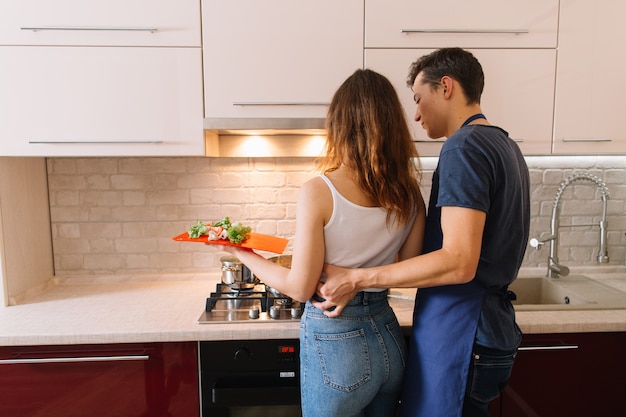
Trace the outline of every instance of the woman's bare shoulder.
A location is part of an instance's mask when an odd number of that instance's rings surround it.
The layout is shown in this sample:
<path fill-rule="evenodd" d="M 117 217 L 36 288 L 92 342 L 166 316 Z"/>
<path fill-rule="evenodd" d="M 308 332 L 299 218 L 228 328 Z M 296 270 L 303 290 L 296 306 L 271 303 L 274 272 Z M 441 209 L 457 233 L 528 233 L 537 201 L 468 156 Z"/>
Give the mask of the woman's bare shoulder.
<path fill-rule="evenodd" d="M 304 182 L 304 183 L 301 187 L 301 192 L 309 194 L 325 194 L 330 195 L 330 190 L 327 184 L 321 176 L 316 176 L 311 178 Z"/>

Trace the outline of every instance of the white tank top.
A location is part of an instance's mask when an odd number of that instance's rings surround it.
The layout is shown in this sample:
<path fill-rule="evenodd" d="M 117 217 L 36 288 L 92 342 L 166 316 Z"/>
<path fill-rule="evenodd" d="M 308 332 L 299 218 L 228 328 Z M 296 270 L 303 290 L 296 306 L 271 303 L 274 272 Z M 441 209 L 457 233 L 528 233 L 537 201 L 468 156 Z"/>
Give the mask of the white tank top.
<path fill-rule="evenodd" d="M 369 267 L 389 264 L 395 262 L 397 254 L 409 233 L 415 218 L 414 213 L 409 224 L 398 227 L 397 223 L 391 223 L 391 229 L 387 227 L 386 218 L 386 211 L 379 207 L 364 207 L 351 202 L 341 195 L 326 176 L 320 175 L 330 189 L 333 199 L 333 211 L 330 219 L 324 228 L 325 252 L 325 262 L 347 268 Z"/>

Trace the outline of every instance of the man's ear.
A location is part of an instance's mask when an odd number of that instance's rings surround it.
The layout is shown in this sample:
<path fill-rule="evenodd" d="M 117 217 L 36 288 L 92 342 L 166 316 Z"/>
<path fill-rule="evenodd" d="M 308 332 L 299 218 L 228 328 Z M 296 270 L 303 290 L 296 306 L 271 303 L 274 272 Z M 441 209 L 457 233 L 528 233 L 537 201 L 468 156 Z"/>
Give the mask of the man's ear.
<path fill-rule="evenodd" d="M 454 85 L 453 79 L 451 77 L 447 76 L 443 76 L 441 80 L 442 89 L 444 96 L 444 98 L 450 98 Z"/>

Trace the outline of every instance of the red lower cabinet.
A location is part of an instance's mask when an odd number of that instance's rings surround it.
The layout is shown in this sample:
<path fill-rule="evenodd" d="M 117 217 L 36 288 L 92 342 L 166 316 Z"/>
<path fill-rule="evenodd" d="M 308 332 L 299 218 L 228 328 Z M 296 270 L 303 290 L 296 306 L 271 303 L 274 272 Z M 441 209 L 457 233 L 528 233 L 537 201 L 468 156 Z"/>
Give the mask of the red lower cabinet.
<path fill-rule="evenodd" d="M 81 417 L 86 416 L 115 417 L 199 417 L 199 407 L 197 353 L 197 343 L 193 342 L 176 343 L 154 343 L 136 344 L 0 347 L 0 417 Z"/>
<path fill-rule="evenodd" d="M 513 369 L 510 382 L 500 400 L 499 408 L 501 417 L 617 417 L 626 416 L 626 333 L 578 333 L 568 334 L 525 335 Z"/>

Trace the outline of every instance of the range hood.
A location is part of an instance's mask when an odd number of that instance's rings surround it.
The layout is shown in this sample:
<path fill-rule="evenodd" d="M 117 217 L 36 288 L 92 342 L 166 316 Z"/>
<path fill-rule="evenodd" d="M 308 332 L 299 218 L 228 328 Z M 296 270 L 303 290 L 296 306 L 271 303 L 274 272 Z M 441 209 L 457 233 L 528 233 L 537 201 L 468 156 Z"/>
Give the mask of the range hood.
<path fill-rule="evenodd" d="M 205 151 L 206 156 L 221 157 L 317 157 L 324 154 L 325 134 L 325 118 L 204 118 Z"/>

